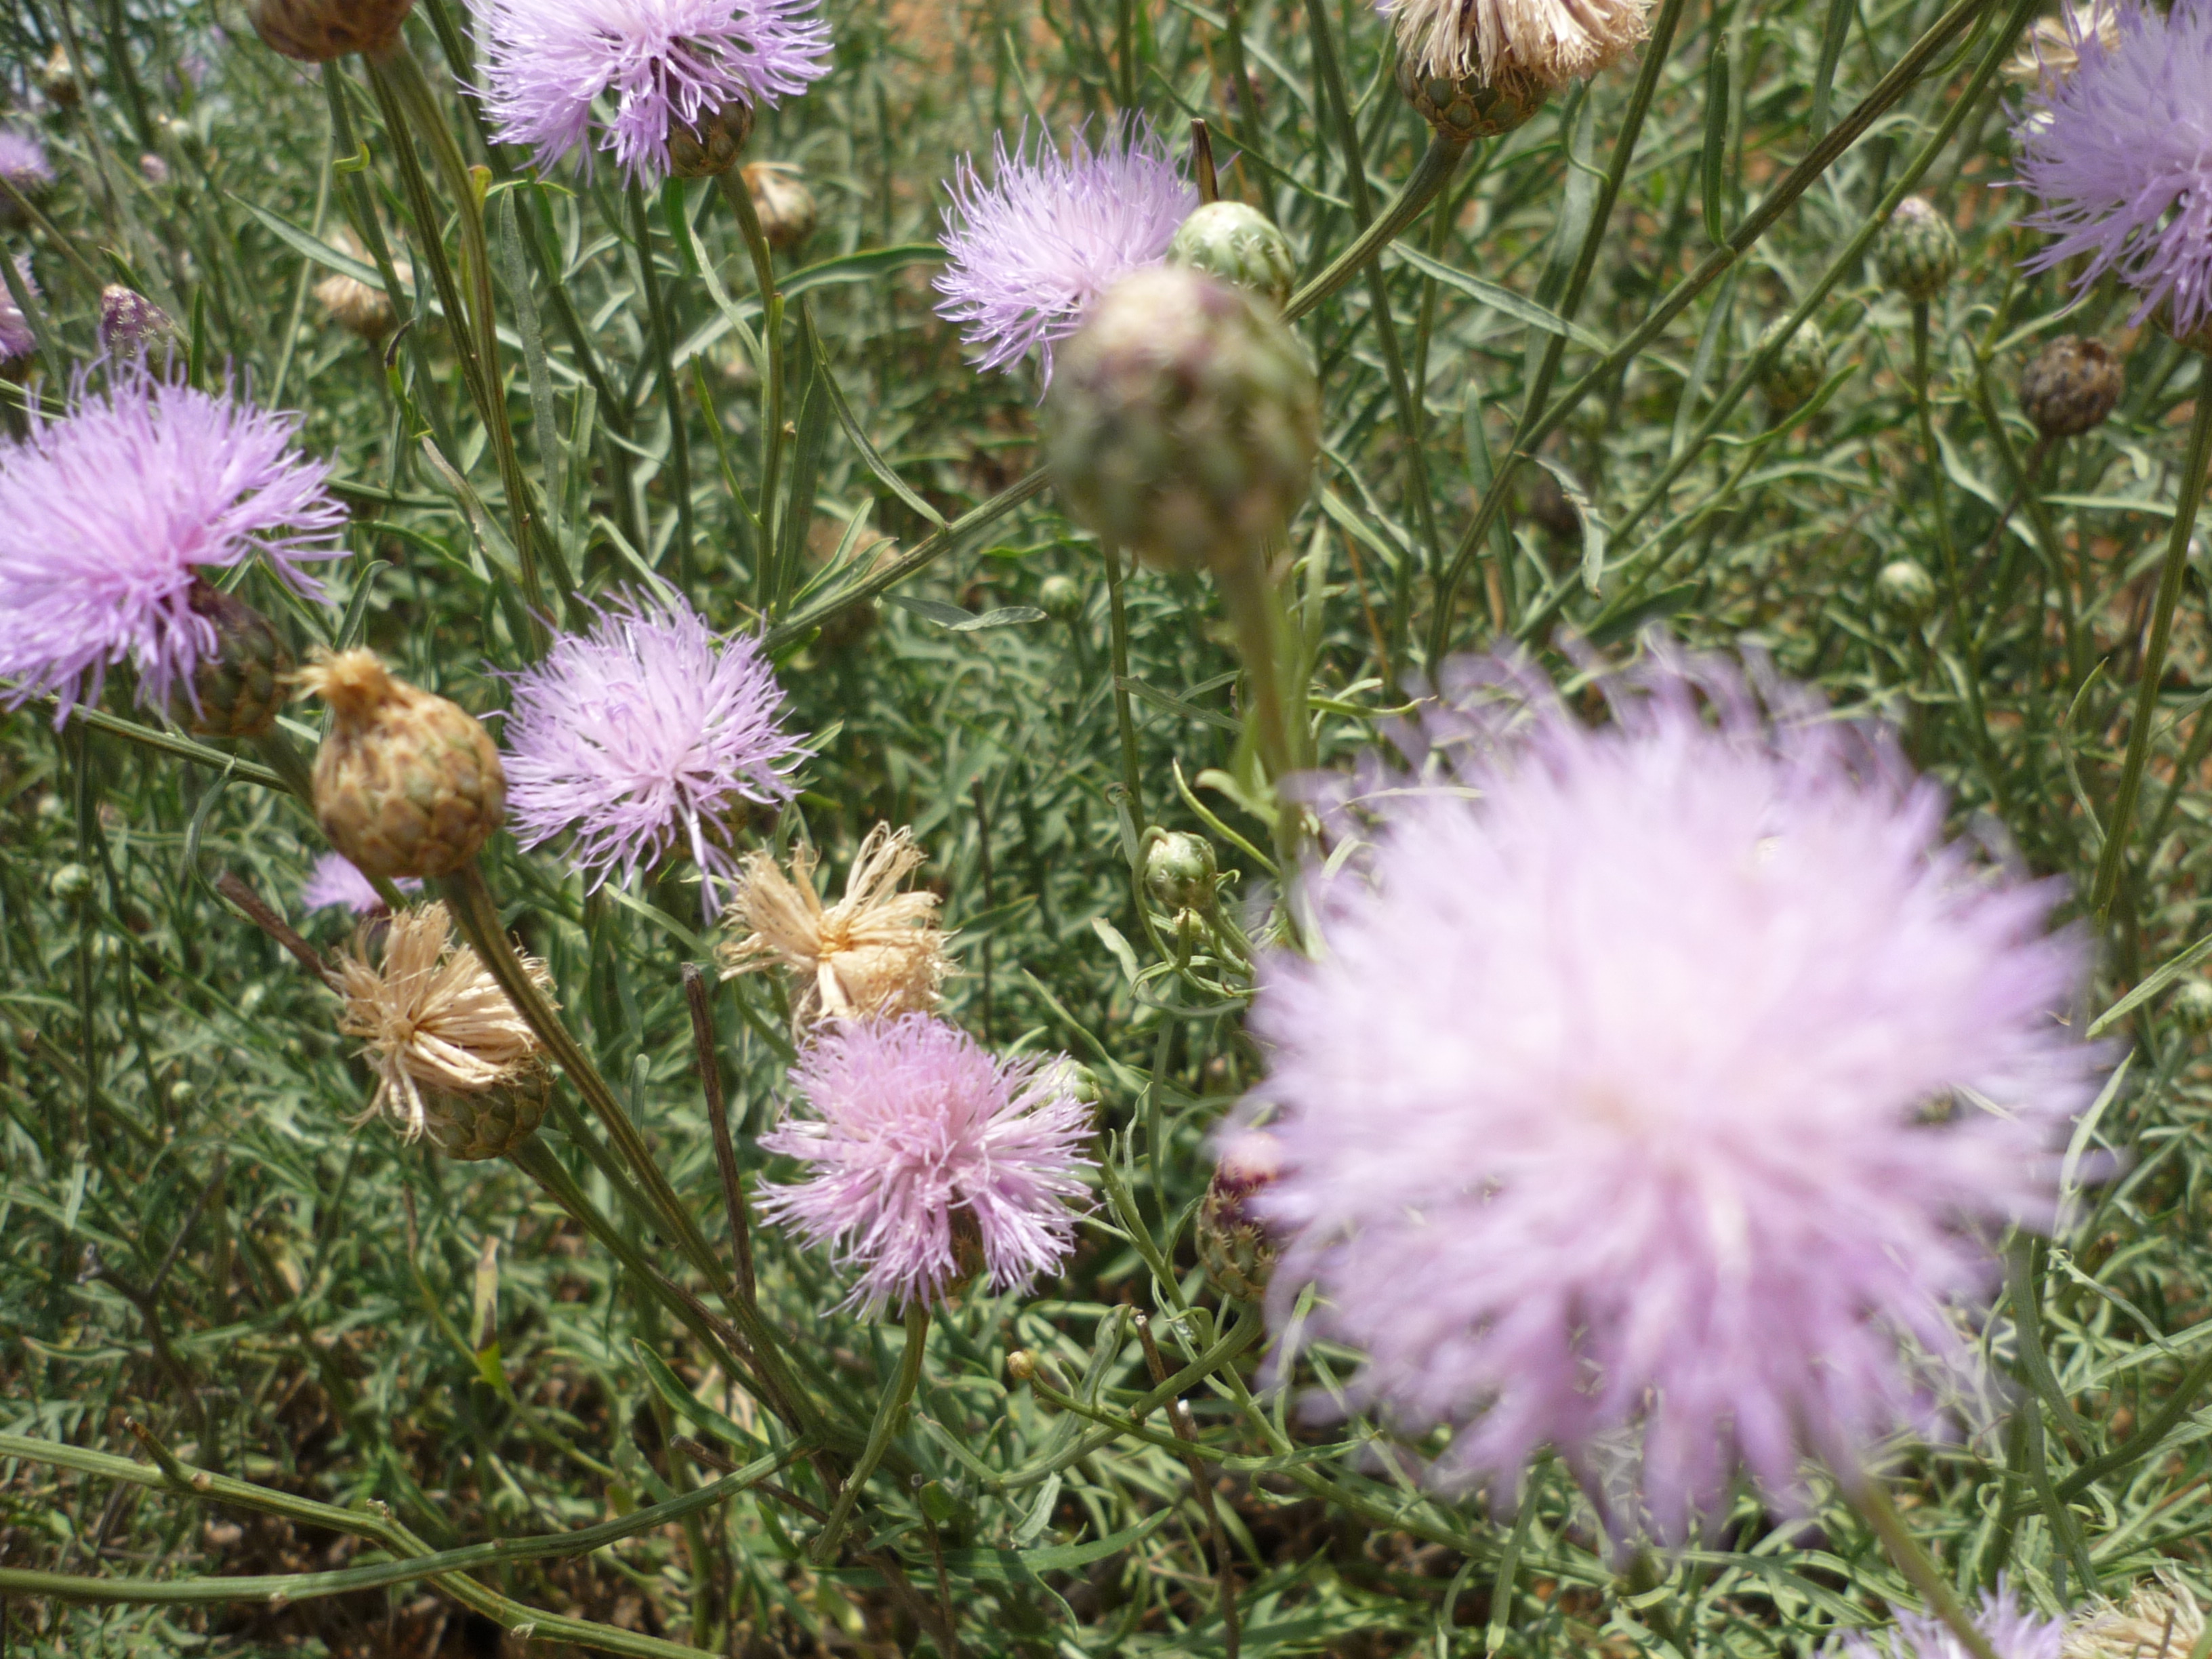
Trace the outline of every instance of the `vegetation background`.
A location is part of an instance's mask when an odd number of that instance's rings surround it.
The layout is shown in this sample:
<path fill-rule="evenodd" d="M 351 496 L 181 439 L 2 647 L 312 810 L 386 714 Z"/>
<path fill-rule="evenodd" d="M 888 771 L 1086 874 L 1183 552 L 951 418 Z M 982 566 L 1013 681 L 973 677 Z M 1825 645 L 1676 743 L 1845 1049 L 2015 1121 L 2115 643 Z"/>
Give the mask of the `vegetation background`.
<path fill-rule="evenodd" d="M 1114 1188 L 1063 1281 L 1025 1300 L 970 1297 L 935 1327 L 898 1476 L 878 1480 L 856 1541 L 906 1564 L 923 1614 L 852 1552 L 827 1566 L 802 1513 L 763 1490 L 567 1558 L 489 1562 L 478 1577 L 553 1615 L 538 1632 L 634 1653 L 1207 1654 L 1224 1650 L 1208 1516 L 1149 1389 L 1139 1312 L 1173 1370 L 1215 1348 L 1189 1401 L 1238 1584 L 1243 1653 L 1802 1653 L 1910 1596 L 1862 1523 L 1839 1506 L 1784 1525 L 1747 1493 L 1705 1547 L 1624 1565 L 1560 1469 L 1531 1476 L 1517 1510 L 1425 1496 L 1383 1426 L 1254 1399 L 1258 1351 L 1218 1350 L 1256 1317 L 1206 1288 L 1192 1253 L 1210 1129 L 1257 1074 L 1240 1025 L 1249 974 L 1203 920 L 1179 920 L 1135 878 L 1151 825 L 1206 835 L 1231 913 L 1262 901 L 1267 845 L 1240 759 L 1236 658 L 1210 586 L 1164 574 L 1110 579 L 1045 495 L 959 524 L 1035 465 L 1036 383 L 978 376 L 931 311 L 944 184 L 962 154 L 1142 112 L 1179 147 L 1203 118 L 1224 191 L 1264 208 L 1310 275 L 1414 171 L 1427 133 L 1399 97 L 1386 26 L 1363 0 L 827 0 L 836 69 L 760 125 L 746 158 L 799 168 L 821 210 L 804 245 L 783 254 L 798 505 L 766 547 L 736 505 L 761 494 L 760 379 L 732 317 L 759 324 L 731 216 L 701 183 L 633 196 L 610 168 L 537 185 L 450 90 L 473 74 L 455 0 L 420 0 L 409 34 L 471 161 L 489 167 L 507 410 L 561 556 L 586 592 L 653 579 L 679 586 L 718 627 L 767 628 L 797 724 L 814 735 L 793 813 L 752 826 L 766 845 L 805 834 L 836 872 L 878 821 L 913 824 L 959 937 L 946 1011 L 1005 1049 L 1066 1050 L 1097 1072 Z M 2005 185 L 2016 82 L 2003 74 L 2035 0 L 1678 0 L 1632 146 L 1637 62 L 1473 148 L 1432 210 L 1301 328 L 1322 369 L 1325 452 L 1290 578 L 1313 663 L 1310 707 L 1324 765 L 1375 743 L 1399 696 L 1447 651 L 1565 641 L 1619 658 L 1655 623 L 1729 648 L 1756 647 L 1841 708 L 1892 720 L 1951 794 L 1956 826 L 2087 897 L 2109 817 L 2200 358 L 2019 270 L 2035 246 Z M 624 1285 L 621 1267 L 514 1170 L 453 1163 L 360 1119 L 366 1075 L 332 1029 L 332 1004 L 210 887 L 224 871 L 288 908 L 322 842 L 246 763 L 149 745 L 143 714 L 55 728 L 50 705 L 0 715 L 0 1568 L 200 1582 L 214 1575 L 357 1573 L 395 1554 L 385 1516 L 436 1549 L 608 1522 L 714 1478 L 685 1447 L 768 1432 L 689 1338 Z M 371 229 L 427 266 L 401 155 L 352 60 L 319 76 L 262 48 L 236 6 L 190 0 L 8 0 L 0 36 L 11 120 L 46 143 L 58 182 L 0 226 L 45 296 L 4 420 L 94 357 L 100 288 L 122 282 L 176 319 L 185 371 L 303 413 L 356 516 L 327 615 L 255 572 L 245 589 L 305 645 L 356 639 L 478 712 L 530 627 L 495 457 L 434 315 L 384 352 L 330 323 L 312 296 Z M 2117 1155 L 2051 1247 L 2022 1248 L 1988 1343 L 2006 1398 L 1948 1446 L 1897 1449 L 1900 1504 L 1948 1569 L 2056 1612 L 2145 1579 L 2208 1583 L 2205 867 L 2212 738 L 2203 567 L 2194 554 L 2089 1017 L 2133 1056 L 2078 1149 Z M 720 1193 L 678 972 L 712 956 L 689 868 L 587 901 L 557 861 L 497 847 L 487 859 L 512 924 L 700 1217 Z M 0 1600 L 0 1649 L 37 1655 L 368 1656 L 562 1651 L 417 1583 L 171 1605 Z M 864 1405 L 897 1356 L 896 1332 L 829 1311 L 843 1289 L 818 1259 L 761 1237 L 763 1305 Z M 2014 392 L 2020 365 L 2063 331 L 2101 337 L 2126 359 L 2113 419 L 2085 437 L 2040 446 Z M 717 992 L 721 1067 L 743 1161 L 781 1108 L 781 1006 L 762 984 Z M 1886 289 L 1868 255 L 1881 216 L 1908 188 L 1958 228 L 1954 282 L 1918 308 Z M 1763 332 L 1809 318 L 1827 343 L 1817 390 L 1786 414 L 1754 391 Z M 283 1497 L 256 1507 L 166 1487 L 129 1425 L 196 1467 Z M 1102 1419 L 1061 1411 L 1008 1381 L 1007 1350 L 1027 1346 Z M 1486 525 L 1474 512 L 1516 441 L 1533 453 Z M 1297 1379 L 1326 1392 L 1341 1356 L 1317 1350 Z M 1888 100 L 1862 132 L 1839 127 L 1869 96 Z"/>

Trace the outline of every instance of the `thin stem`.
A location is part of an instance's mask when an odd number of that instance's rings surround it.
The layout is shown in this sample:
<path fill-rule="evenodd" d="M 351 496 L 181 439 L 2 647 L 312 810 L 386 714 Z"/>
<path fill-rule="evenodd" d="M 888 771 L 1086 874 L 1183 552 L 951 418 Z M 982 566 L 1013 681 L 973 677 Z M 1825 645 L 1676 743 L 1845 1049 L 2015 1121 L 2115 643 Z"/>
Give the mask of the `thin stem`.
<path fill-rule="evenodd" d="M 696 539 L 691 497 L 690 454 L 681 392 L 672 368 L 673 347 L 668 315 L 654 264 L 651 225 L 641 185 L 634 178 L 627 185 L 642 289 L 648 317 L 650 336 L 670 426 L 670 457 L 678 513 L 679 544 L 678 573 L 684 586 L 690 586 Z"/>
<path fill-rule="evenodd" d="M 760 542 L 756 575 L 756 608 L 768 615 L 780 600 L 783 579 L 777 548 L 777 483 L 783 440 L 785 385 L 782 333 L 783 301 L 775 280 L 772 254 L 749 190 L 735 167 L 717 175 L 717 185 L 737 219 L 753 265 L 763 308 L 761 343 L 763 357 L 763 446 L 759 491 Z"/>
<path fill-rule="evenodd" d="M 1976 1659 L 1998 1659 L 1998 1656 L 1946 1579 L 1899 1516 L 1880 1480 L 1863 1478 L 1846 1493 L 1880 1539 L 1894 1564 Z"/>
<path fill-rule="evenodd" d="M 1106 564 L 1109 601 L 1110 667 L 1113 681 L 1112 690 L 1122 761 L 1123 785 L 1127 793 L 1133 824 L 1140 841 L 1145 827 L 1139 762 L 1132 702 L 1127 688 L 1129 672 L 1129 640 L 1121 550 L 1110 545 L 1101 545 Z"/>
<path fill-rule="evenodd" d="M 930 1304 L 917 1297 L 905 1310 L 905 1348 L 891 1389 L 881 1398 L 861 1456 L 845 1484 L 811 1553 L 817 1565 L 835 1561 L 837 1547 L 866 1484 L 879 1465 L 915 1393 L 921 1374 L 930 1320 Z"/>
<path fill-rule="evenodd" d="M 1224 1627 L 1224 1644 L 1227 1659 L 1238 1659 L 1241 1640 L 1234 1563 L 1212 1480 L 1195 1449 L 1186 1449 L 1182 1455 L 1196 1498 L 1206 1517 L 1218 1578 L 1218 1605 Z M 1155 1387 L 1167 1381 L 1169 1373 L 1146 1315 L 1139 1311 L 1133 1318 L 1148 1369 Z M 1170 1426 L 1176 1437 L 1188 1448 L 1195 1448 L 1196 1431 L 1187 1407 L 1179 1398 L 1168 1404 Z"/>
<path fill-rule="evenodd" d="M 1285 319 L 1296 322 L 1358 275 L 1413 222 L 1447 183 L 1468 145 L 1437 133 L 1432 139 L 1398 197 L 1361 234 L 1319 274 L 1292 295 L 1285 309 Z"/>
<path fill-rule="evenodd" d="M 2205 486 L 2208 462 L 2212 462 L 2212 358 L 2201 358 L 2195 407 L 2167 548 L 2154 608 L 2121 777 L 2111 811 L 2093 891 L 2091 908 L 2100 927 L 2106 922 L 2120 883 L 2127 839 L 2148 758 L 2175 611 L 2186 569 L 2190 541 Z"/>
<path fill-rule="evenodd" d="M 757 1275 L 742 1175 L 737 1164 L 720 1075 L 709 988 L 697 964 L 685 963 L 681 975 L 691 1018 L 696 1056 L 724 1196 L 726 1214 L 738 1263 L 738 1279 L 742 1293 L 749 1301 L 757 1300 Z"/>

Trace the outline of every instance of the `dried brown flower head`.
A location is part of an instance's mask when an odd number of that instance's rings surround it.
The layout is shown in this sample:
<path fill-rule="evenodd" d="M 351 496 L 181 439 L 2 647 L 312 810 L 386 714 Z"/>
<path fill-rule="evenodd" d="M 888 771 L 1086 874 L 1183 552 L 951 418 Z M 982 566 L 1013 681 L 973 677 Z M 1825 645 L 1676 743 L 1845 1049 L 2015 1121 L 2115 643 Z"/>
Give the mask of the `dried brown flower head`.
<path fill-rule="evenodd" d="M 949 968 L 934 894 L 896 890 L 926 857 L 914 844 L 911 830 L 879 824 L 865 839 L 849 871 L 844 898 L 825 908 L 813 884 L 816 854 L 805 845 L 794 849 L 788 876 L 763 852 L 749 857 L 724 921 L 745 937 L 725 942 L 717 951 L 724 978 L 781 963 L 799 981 L 792 1011 L 795 1028 L 819 1020 L 926 1012 L 933 1007 Z"/>
<path fill-rule="evenodd" d="M 2067 1627 L 2061 1649 L 2062 1659 L 2182 1659 L 2196 1644 L 2204 1630 L 2204 1614 L 2194 1594 L 2171 1569 L 2160 1569 L 2154 1578 L 2142 1582 L 2125 1603 L 2104 1602 L 2094 1605 Z"/>
<path fill-rule="evenodd" d="M 2118 7 L 2114 0 L 2071 0 L 2059 15 L 2040 19 L 2033 25 L 2002 73 L 2014 83 L 2056 85 L 2068 80 L 2080 65 L 2078 43 L 2094 36 L 2106 52 L 2117 51 L 2120 40 Z"/>
<path fill-rule="evenodd" d="M 373 343 L 380 341 L 392 328 L 396 315 L 392 300 L 386 293 L 341 271 L 333 271 L 315 285 L 313 292 L 333 321 L 356 336 Z M 330 239 L 332 246 L 348 257 L 366 263 L 368 255 L 349 230 L 341 229 Z M 394 274 L 403 284 L 412 281 L 411 267 L 406 260 L 394 258 Z"/>
<path fill-rule="evenodd" d="M 453 940 L 450 915 L 441 902 L 400 910 L 386 922 L 365 923 L 330 972 L 330 983 L 343 1000 L 337 1029 L 363 1042 L 362 1054 L 380 1080 L 370 1109 L 391 1117 L 410 1140 L 428 1133 L 456 1158 L 495 1156 L 532 1132 L 544 1115 L 550 1078 L 537 1036 L 471 946 Z M 526 957 L 523 963 L 533 982 L 550 991 L 550 977 L 543 962 Z"/>
<path fill-rule="evenodd" d="M 1471 78 L 1500 88 L 1524 85 L 1555 89 L 1574 78 L 1593 76 L 1618 60 L 1647 36 L 1646 0 L 1398 0 L 1391 10 L 1401 58 L 1419 76 L 1455 82 Z"/>

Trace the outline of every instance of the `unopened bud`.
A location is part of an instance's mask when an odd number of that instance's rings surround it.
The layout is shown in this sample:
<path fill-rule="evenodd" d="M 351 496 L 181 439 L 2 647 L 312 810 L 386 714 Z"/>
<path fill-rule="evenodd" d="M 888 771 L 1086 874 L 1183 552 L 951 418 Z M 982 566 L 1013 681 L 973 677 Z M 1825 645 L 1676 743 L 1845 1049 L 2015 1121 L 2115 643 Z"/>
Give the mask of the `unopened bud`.
<path fill-rule="evenodd" d="M 1227 1138 L 1200 1211 L 1196 1228 L 1197 1250 L 1208 1282 L 1225 1298 L 1254 1303 L 1263 1296 L 1279 1253 L 1259 1216 L 1249 1207 L 1249 1200 L 1276 1180 L 1281 1170 L 1281 1147 L 1274 1136 L 1263 1130 L 1248 1129 Z"/>
<path fill-rule="evenodd" d="M 1212 906 L 1218 875 L 1215 852 L 1205 838 L 1188 832 L 1169 832 L 1153 842 L 1146 855 L 1145 872 L 1146 884 L 1154 899 L 1170 912 L 1207 909 Z"/>
<path fill-rule="evenodd" d="M 1288 241 L 1280 229 L 1261 212 L 1242 202 L 1222 200 L 1200 206 L 1185 219 L 1170 242 L 1165 257 L 1169 263 L 1206 271 L 1226 282 L 1266 297 L 1279 308 L 1287 302 L 1295 283 L 1296 264 Z"/>
<path fill-rule="evenodd" d="M 196 577 L 187 595 L 187 608 L 214 628 L 216 651 L 202 658 L 194 672 L 190 695 L 178 694 L 172 714 L 197 735 L 250 739 L 270 731 L 289 692 L 285 683 L 294 666 L 293 656 L 266 617 L 251 605 Z"/>
<path fill-rule="evenodd" d="M 2104 422 L 2116 405 L 2124 387 L 2124 365 L 2101 341 L 2064 335 L 2050 341 L 2029 362 L 2021 374 L 2019 392 L 2022 409 L 2044 438 L 2054 440 L 2079 435 Z"/>
<path fill-rule="evenodd" d="M 82 88 L 64 45 L 57 43 L 37 72 L 39 88 L 48 100 L 58 107 L 68 108 L 76 106 L 82 100 Z"/>
<path fill-rule="evenodd" d="M 1824 336 L 1817 325 L 1808 320 L 1796 328 L 1760 374 L 1759 386 L 1775 416 L 1785 415 L 1801 406 L 1818 391 L 1826 374 L 1829 350 Z M 1774 343 L 1787 323 L 1786 318 L 1771 325 L 1759 339 L 1758 349 L 1764 353 Z"/>
<path fill-rule="evenodd" d="M 1030 1382 L 1036 1374 L 1039 1363 L 1038 1357 L 1034 1351 L 1024 1348 L 1010 1352 L 1006 1357 L 1006 1370 L 1009 1381 L 1018 1384 Z"/>
<path fill-rule="evenodd" d="M 770 246 L 782 252 L 799 246 L 813 233 L 818 220 L 818 207 L 814 195 L 803 180 L 799 167 L 784 162 L 757 162 L 745 166 L 741 172 L 765 239 Z"/>
<path fill-rule="evenodd" d="M 90 894 L 93 884 L 92 872 L 82 863 L 70 862 L 59 866 L 50 878 L 49 890 L 55 901 L 64 904 L 74 905 L 86 899 Z"/>
<path fill-rule="evenodd" d="M 1948 285 L 1957 270 L 1960 255 L 1958 240 L 1950 224 L 1925 198 L 1912 195 L 1901 202 L 1880 234 L 1875 246 L 1876 267 L 1885 284 L 1909 300 L 1920 303 L 1931 300 Z"/>
<path fill-rule="evenodd" d="M 1939 598 L 1936 585 L 1930 573 L 1917 560 L 1900 557 L 1884 565 L 1876 576 L 1876 594 L 1882 605 L 1911 620 L 1920 620 L 1933 613 Z"/>
<path fill-rule="evenodd" d="M 438 878 L 464 867 L 504 818 L 506 782 L 497 751 L 484 727 L 454 703 L 391 676 L 373 652 L 357 649 L 319 657 L 294 676 L 296 684 L 331 703 L 335 723 L 317 755 L 313 789 L 315 814 L 331 845 L 371 878 Z"/>
<path fill-rule="evenodd" d="M 1082 328 L 1062 347 L 1043 410 L 1047 465 L 1066 512 L 1109 544 L 1130 548 L 1153 564 L 1169 568 L 1237 568 L 1283 529 L 1308 492 L 1319 440 L 1319 387 L 1303 349 L 1270 306 L 1199 270 L 1163 265 L 1132 273 L 1104 295 Z"/>
<path fill-rule="evenodd" d="M 1095 1107 L 1103 1098 L 1103 1091 L 1098 1077 L 1092 1068 L 1069 1057 L 1062 1056 L 1054 1066 L 1054 1077 L 1060 1091 L 1068 1098 L 1080 1104 Z"/>
<path fill-rule="evenodd" d="M 343 271 L 334 271 L 318 282 L 313 292 L 334 321 L 359 337 L 373 343 L 381 340 L 397 320 L 392 300 L 379 287 L 374 287 Z M 366 262 L 368 254 L 349 230 L 341 229 L 331 240 L 333 246 L 352 259 Z M 411 268 L 407 262 L 394 260 L 394 276 L 403 283 L 411 281 Z"/>
<path fill-rule="evenodd" d="M 148 152 L 141 154 L 137 164 L 142 176 L 150 184 L 158 187 L 168 184 L 171 177 L 169 167 L 166 160 L 157 153 Z"/>
<path fill-rule="evenodd" d="M 1046 578 L 1038 589 L 1037 604 L 1050 618 L 1063 623 L 1073 623 L 1081 616 L 1086 605 L 1087 596 L 1082 586 L 1073 578 L 1064 574 L 1054 574 Z"/>
<path fill-rule="evenodd" d="M 726 172 L 734 165 L 752 133 L 755 118 L 752 106 L 745 101 L 734 100 L 709 112 L 691 128 L 672 125 L 666 144 L 667 166 L 672 176 L 686 179 L 714 177 Z"/>
<path fill-rule="evenodd" d="M 2212 981 L 2200 975 L 2193 975 L 2184 980 L 2174 994 L 2170 1007 L 2175 1017 L 2191 1030 L 2203 1030 L 2212 1026 Z"/>
<path fill-rule="evenodd" d="M 391 47 L 397 40 L 414 0 L 254 0 L 251 16 L 257 34 L 271 50 L 298 61 L 319 64 L 334 61 L 352 52 L 379 53 Z"/>
<path fill-rule="evenodd" d="M 149 344 L 174 332 L 174 323 L 167 312 L 143 295 L 121 284 L 109 284 L 101 290 L 98 338 L 103 349 L 125 356 L 141 354 Z"/>
<path fill-rule="evenodd" d="M 1510 74 L 1493 84 L 1473 76 L 1455 80 L 1423 73 L 1402 52 L 1397 60 L 1396 76 L 1400 92 L 1436 132 L 1447 139 L 1463 143 L 1509 132 L 1525 124 L 1543 106 L 1550 89 L 1532 77 Z"/>

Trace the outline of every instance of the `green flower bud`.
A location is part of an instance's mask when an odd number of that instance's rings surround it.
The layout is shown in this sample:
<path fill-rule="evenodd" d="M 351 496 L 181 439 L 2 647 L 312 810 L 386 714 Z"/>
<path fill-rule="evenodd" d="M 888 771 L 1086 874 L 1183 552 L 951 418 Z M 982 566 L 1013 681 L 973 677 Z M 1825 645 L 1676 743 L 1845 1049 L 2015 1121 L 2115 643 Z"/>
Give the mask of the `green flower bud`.
<path fill-rule="evenodd" d="M 2183 981 L 2175 991 L 2170 1006 L 2172 1014 L 2191 1030 L 2203 1030 L 2212 1026 L 2212 981 L 2200 975 L 2193 975 Z"/>
<path fill-rule="evenodd" d="M 287 694 L 284 682 L 294 668 L 294 658 L 266 617 L 247 604 L 196 577 L 187 595 L 188 609 L 211 623 L 218 641 L 216 653 L 200 661 L 192 678 L 192 697 L 176 696 L 173 716 L 198 735 L 234 738 L 258 737 L 271 729 Z"/>
<path fill-rule="evenodd" d="M 1958 240 L 1949 222 L 1923 198 L 1913 196 L 1900 203 L 1875 244 L 1876 265 L 1884 283 L 1909 300 L 1923 302 L 1931 300 L 1948 285 L 1957 270 L 1960 256 Z"/>
<path fill-rule="evenodd" d="M 735 163 L 752 133 L 755 118 L 751 106 L 741 100 L 733 100 L 707 114 L 692 128 L 672 124 L 666 144 L 668 170 L 675 177 L 687 179 L 712 177 L 728 171 Z"/>
<path fill-rule="evenodd" d="M 2052 339 L 2031 359 L 2022 372 L 2019 387 L 2021 408 L 2044 438 L 2054 440 L 2078 435 L 2105 422 L 2115 406 L 2125 386 L 2123 363 L 2100 341 L 2068 335 Z"/>
<path fill-rule="evenodd" d="M 76 905 L 89 897 L 93 885 L 92 872 L 82 863 L 70 862 L 59 866 L 50 878 L 49 890 L 55 901 L 66 905 Z"/>
<path fill-rule="evenodd" d="M 1401 93 L 1437 133 L 1448 139 L 1466 142 L 1509 132 L 1526 123 L 1542 107 L 1550 90 L 1534 79 L 1512 76 L 1493 85 L 1472 76 L 1454 80 L 1421 73 L 1402 52 L 1397 60 L 1396 78 Z"/>
<path fill-rule="evenodd" d="M 1798 408 L 1818 391 L 1826 374 L 1829 351 L 1822 331 L 1809 320 L 1799 326 L 1760 374 L 1759 385 L 1773 413 L 1779 417 Z M 1772 344 L 1787 319 L 1780 319 L 1764 331 L 1758 344 L 1762 353 Z"/>
<path fill-rule="evenodd" d="M 1911 620 L 1922 620 L 1933 612 L 1938 601 L 1937 586 L 1929 571 L 1918 561 L 1902 557 L 1885 564 L 1876 576 L 1876 597 L 1885 607 Z"/>
<path fill-rule="evenodd" d="M 1184 221 L 1168 246 L 1167 262 L 1209 272 L 1224 281 L 1267 297 L 1279 307 L 1286 304 L 1295 283 L 1296 265 L 1287 238 L 1267 216 L 1243 203 L 1222 200 L 1200 206 Z"/>
<path fill-rule="evenodd" d="M 1218 876 L 1215 854 L 1209 842 L 1200 836 L 1185 832 L 1170 832 L 1153 842 L 1147 854 L 1145 871 L 1146 885 L 1156 901 L 1170 912 L 1206 909 L 1212 905 Z"/>
<path fill-rule="evenodd" d="M 501 1157 L 519 1146 L 534 1133 L 550 1111 L 554 1084 L 550 1068 L 541 1057 L 530 1062 L 519 1076 L 475 1092 L 422 1088 L 427 1136 L 449 1158 L 458 1161 L 482 1161 Z"/>
<path fill-rule="evenodd" d="M 1037 604 L 1051 619 L 1063 623 L 1073 623 L 1082 616 L 1087 602 L 1087 596 L 1082 586 L 1070 576 L 1057 574 L 1046 578 L 1038 589 Z"/>
<path fill-rule="evenodd" d="M 1079 1104 L 1096 1107 L 1103 1097 L 1103 1091 L 1097 1074 L 1091 1067 L 1064 1055 L 1054 1067 L 1055 1080 L 1069 1098 Z"/>
<path fill-rule="evenodd" d="M 1060 351 L 1042 413 L 1047 465 L 1066 512 L 1110 544 L 1129 547 L 1157 567 L 1185 569 L 1241 567 L 1265 541 L 1281 533 L 1308 491 L 1319 440 L 1319 389 L 1303 349 L 1272 307 L 1201 271 L 1166 264 L 1132 273 L 1109 291 Z"/>

